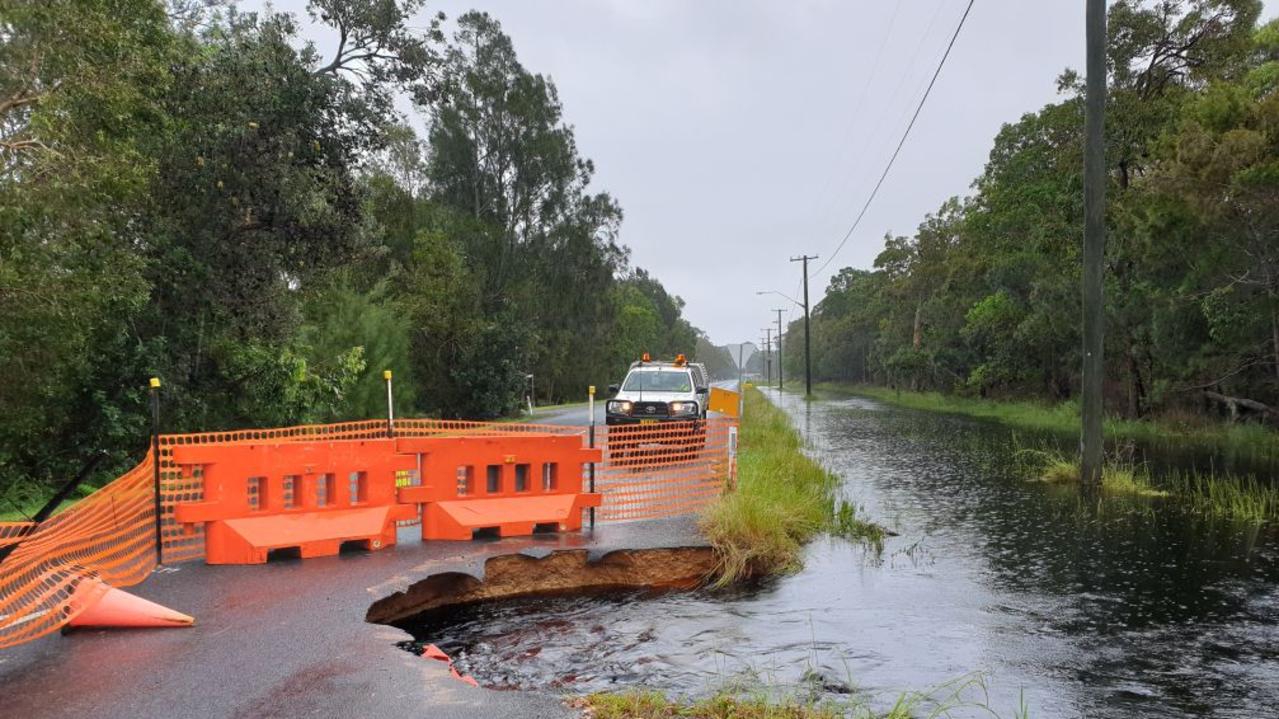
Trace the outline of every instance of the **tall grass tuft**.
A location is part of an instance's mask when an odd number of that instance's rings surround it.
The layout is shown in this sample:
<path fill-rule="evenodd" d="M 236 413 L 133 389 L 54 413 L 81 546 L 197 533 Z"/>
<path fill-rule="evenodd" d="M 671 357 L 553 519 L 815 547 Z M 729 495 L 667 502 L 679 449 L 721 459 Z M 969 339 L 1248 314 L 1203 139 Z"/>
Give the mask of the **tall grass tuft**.
<path fill-rule="evenodd" d="M 1167 484 L 1186 504 L 1190 510 L 1203 515 L 1254 523 L 1261 523 L 1279 520 L 1279 488 L 1263 482 L 1252 476 L 1219 475 L 1214 472 L 1207 473 L 1178 471 L 1168 476 Z"/>
<path fill-rule="evenodd" d="M 1159 486 L 1155 484 L 1146 466 L 1108 456 L 1103 468 L 1102 494 L 1106 496 L 1136 498 L 1170 497 L 1192 512 L 1206 516 L 1257 524 L 1279 521 L 1279 487 L 1263 481 L 1252 475 L 1242 476 L 1209 472 L 1178 470 L 1161 476 Z M 1078 461 L 1053 448 L 1019 448 L 1014 453 L 1023 474 L 1033 480 L 1054 484 L 1073 484 L 1079 481 L 1080 469 Z"/>
<path fill-rule="evenodd" d="M 1167 497 L 1170 493 L 1155 486 L 1146 467 L 1116 458 L 1106 458 L 1102 470 L 1102 494 L 1114 497 L 1147 498 Z M 1032 480 L 1055 484 L 1073 484 L 1079 482 L 1081 475 L 1081 467 L 1078 460 L 1067 456 L 1056 448 L 1017 449 L 1018 458 Z"/>
<path fill-rule="evenodd" d="M 857 517 L 854 507 L 837 499 L 839 479 L 802 452 L 802 443 L 784 411 L 771 404 L 758 390 L 747 388 L 738 462 L 738 487 L 711 505 L 701 518 L 701 529 L 717 553 L 716 584 L 724 585 L 750 577 L 795 571 L 801 566 L 802 545 L 824 532 L 875 543 L 882 541 L 884 530 Z"/>

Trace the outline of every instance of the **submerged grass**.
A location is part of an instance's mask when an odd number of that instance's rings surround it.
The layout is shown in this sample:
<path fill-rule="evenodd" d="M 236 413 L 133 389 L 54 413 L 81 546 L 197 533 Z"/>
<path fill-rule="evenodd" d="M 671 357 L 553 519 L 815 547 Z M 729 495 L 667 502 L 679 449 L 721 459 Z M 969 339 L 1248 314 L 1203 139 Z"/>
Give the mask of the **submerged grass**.
<path fill-rule="evenodd" d="M 1013 427 L 1071 435 L 1079 431 L 1080 413 L 1078 402 L 1070 401 L 1052 404 L 1020 400 L 993 400 L 944 394 L 937 392 L 914 392 L 875 386 L 831 382 L 819 384 L 819 388 L 864 396 L 907 408 L 956 414 L 1000 421 Z M 1255 424 L 1229 424 L 1203 419 L 1184 418 L 1180 419 L 1163 418 L 1135 420 L 1106 417 L 1103 430 L 1108 438 L 1114 440 L 1124 439 L 1155 443 L 1190 442 L 1203 447 L 1221 451 L 1244 452 L 1267 458 L 1279 458 L 1279 431 Z"/>
<path fill-rule="evenodd" d="M 1155 479 L 1146 466 L 1108 457 L 1103 466 L 1102 495 L 1109 497 L 1138 498 L 1171 498 L 1191 512 L 1205 516 L 1256 524 L 1279 521 L 1279 488 L 1255 477 L 1177 470 Z M 1016 455 L 1024 475 L 1034 481 L 1063 485 L 1078 483 L 1080 476 L 1079 461 L 1065 456 L 1058 448 L 1018 449 Z"/>
<path fill-rule="evenodd" d="M 1238 477 L 1213 473 L 1175 472 L 1166 478 L 1166 483 L 1175 494 L 1181 498 L 1192 511 L 1205 515 L 1252 523 L 1279 521 L 1279 488 L 1262 482 L 1252 476 Z"/>
<path fill-rule="evenodd" d="M 715 549 L 719 562 L 716 579 L 720 586 L 754 576 L 796 571 L 801 565 L 802 546 L 822 532 L 880 545 L 884 535 L 883 528 L 859 518 L 853 506 L 837 499 L 838 479 L 803 452 L 800 436 L 791 425 L 788 416 L 753 388 L 747 388 L 738 462 L 738 487 L 715 502 L 701 518 L 701 529 Z"/>
<path fill-rule="evenodd" d="M 1106 458 L 1102 470 L 1102 492 L 1104 496 L 1135 498 L 1156 498 L 1169 496 L 1169 492 L 1155 485 L 1146 467 L 1115 458 Z M 1074 484 L 1080 482 L 1081 468 L 1078 459 L 1066 456 L 1061 450 L 1054 448 L 1018 449 L 1016 455 L 1026 474 L 1031 480 L 1054 484 Z"/>

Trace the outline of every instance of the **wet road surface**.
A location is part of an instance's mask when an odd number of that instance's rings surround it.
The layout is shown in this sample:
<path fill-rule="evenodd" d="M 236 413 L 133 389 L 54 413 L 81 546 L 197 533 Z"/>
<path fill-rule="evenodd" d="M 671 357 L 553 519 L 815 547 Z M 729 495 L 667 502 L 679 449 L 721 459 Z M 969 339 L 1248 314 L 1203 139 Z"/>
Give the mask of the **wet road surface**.
<path fill-rule="evenodd" d="M 65 636 L 53 635 L 0 652 L 0 718 L 91 717 L 98 719 L 241 717 L 430 717 L 444 719 L 576 717 L 556 695 L 479 690 L 449 677 L 443 663 L 422 659 L 396 646 L 410 637 L 400 629 L 364 622 L 370 604 L 432 574 L 453 570 L 482 578 L 485 558 L 517 551 L 539 557 L 553 550 L 585 548 L 595 556 L 617 548 L 700 545 L 702 541 L 688 520 L 601 525 L 593 536 L 589 532 L 488 541 L 419 543 L 413 538 L 418 528 L 402 529 L 400 546 L 383 551 L 247 566 L 209 566 L 194 562 L 163 568 L 130 592 L 193 615 L 198 623 L 192 628 L 147 630 L 82 630 Z"/>

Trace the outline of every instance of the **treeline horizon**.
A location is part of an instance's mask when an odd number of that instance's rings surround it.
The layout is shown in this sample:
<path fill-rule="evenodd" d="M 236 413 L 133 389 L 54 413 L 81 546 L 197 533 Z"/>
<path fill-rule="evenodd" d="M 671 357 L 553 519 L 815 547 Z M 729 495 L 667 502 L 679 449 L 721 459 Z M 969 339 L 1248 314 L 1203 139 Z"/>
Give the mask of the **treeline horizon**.
<path fill-rule="evenodd" d="M 1106 411 L 1133 418 L 1172 413 L 1279 419 L 1274 408 L 1279 406 L 1279 20 L 1259 24 L 1262 3 L 1257 0 L 1119 0 L 1108 11 L 1106 318 Z M 970 197 L 950 199 L 922 221 L 913 237 L 888 234 L 871 270 L 845 268 L 833 277 L 812 315 L 813 370 L 816 378 L 994 397 L 1026 397 L 1060 401 L 1076 399 L 1081 367 L 1081 313 L 1083 77 L 1069 69 L 1057 79 L 1062 99 L 1002 127 Z M 803 322 L 792 322 L 787 331 L 788 347 L 802 347 Z M 788 351 L 785 360 L 788 375 L 802 373 L 803 353 Z"/>
<path fill-rule="evenodd" d="M 298 17 L 272 11 L 245 13 L 220 0 L 84 0 L 70 4 L 19 0 L 0 15 L 0 163 L 0 503 L 22 504 L 23 493 L 65 481 L 97 450 L 109 452 L 106 473 L 134 462 L 148 438 L 147 380 L 162 378 L 163 430 L 173 432 L 334 421 L 385 416 L 384 368 L 394 372 L 397 415 L 482 418 L 510 415 L 524 402 L 529 373 L 542 403 L 584 397 L 588 385 L 616 381 L 639 353 L 695 355 L 715 349 L 682 315 L 683 301 L 630 259 L 619 233 L 624 213 L 616 198 L 593 187 L 594 165 L 579 152 L 551 78 L 525 69 L 497 20 L 483 13 L 425 16 L 425 0 L 311 0 L 310 20 L 331 27 L 340 40 L 330 56 L 300 38 Z M 394 109 L 397 97 L 412 102 L 411 117 Z M 422 138 L 411 127 L 415 117 L 428 129 Z"/>

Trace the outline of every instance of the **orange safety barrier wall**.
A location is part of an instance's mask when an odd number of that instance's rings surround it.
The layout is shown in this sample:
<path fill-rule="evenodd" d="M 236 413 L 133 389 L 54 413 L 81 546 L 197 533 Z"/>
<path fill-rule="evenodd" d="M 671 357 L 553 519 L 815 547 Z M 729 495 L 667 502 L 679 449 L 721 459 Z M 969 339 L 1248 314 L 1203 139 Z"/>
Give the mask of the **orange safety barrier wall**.
<path fill-rule="evenodd" d="M 141 463 L 117 479 L 35 527 L 27 522 L 0 523 L 0 548 L 22 541 L 0 565 L 0 649 L 56 631 L 92 600 L 87 593 L 140 583 L 155 566 L 153 458 L 150 452 Z M 596 467 L 597 500 L 578 490 L 578 509 L 600 500 L 599 520 L 614 521 L 668 517 L 700 511 L 725 489 L 730 474 L 729 437 L 736 421 L 726 417 L 713 417 L 698 426 L 665 424 L 597 428 L 597 445 L 602 448 Z M 165 564 L 204 558 L 206 541 L 202 527 L 193 531 L 179 522 L 178 505 L 206 503 L 204 475 L 193 462 L 204 448 L 272 444 L 387 440 L 386 421 L 366 421 L 272 429 L 164 435 L 160 438 L 162 545 Z M 586 427 L 422 419 L 395 421 L 395 441 L 447 437 L 526 437 L 537 443 L 552 437 L 560 451 L 585 445 Z M 390 484 L 400 493 L 431 487 L 411 451 L 395 460 Z M 574 482 L 582 483 L 581 464 L 593 458 L 581 454 L 578 459 L 559 461 L 560 494 L 569 495 Z M 418 519 L 400 509 L 391 514 L 400 524 L 412 524 Z M 574 509 L 564 524 L 566 528 L 579 526 L 580 514 Z M 451 460 L 440 459 L 446 487 Z M 533 487 L 540 487 L 541 475 L 530 470 Z M 502 479 L 514 490 L 514 469 Z"/>
<path fill-rule="evenodd" d="M 107 591 L 102 582 L 118 587 L 136 584 L 147 577 L 155 565 L 153 465 L 150 454 L 141 464 L 71 507 L 50 517 L 29 533 L 0 565 L 0 648 L 16 645 L 56 630 L 97 599 L 86 593 Z M 11 522 L 3 525 L 6 544 L 12 544 L 16 530 Z"/>
<path fill-rule="evenodd" d="M 203 446 L 214 447 L 269 442 L 307 442 L 319 440 L 366 440 L 387 438 L 386 420 L 367 420 L 326 425 L 306 425 L 286 428 L 162 435 L 160 441 L 163 557 L 166 564 L 205 558 L 205 541 L 202 527 L 192 531 L 174 520 L 173 511 L 176 505 L 203 499 L 203 482 L 193 474 L 185 474 L 173 460 L 173 451 L 180 447 Z M 398 438 L 453 436 L 505 436 L 531 433 L 585 437 L 585 427 L 427 419 L 397 419 L 394 424 L 394 435 Z M 411 473 L 407 472 L 397 479 L 397 483 L 412 484 Z M 401 525 L 416 524 L 417 518 L 400 520 Z"/>
<path fill-rule="evenodd" d="M 517 434 L 505 436 L 454 436 L 401 439 L 397 441 L 398 451 L 421 456 L 423 485 L 399 489 L 400 502 L 422 505 L 422 539 L 466 540 L 477 529 L 497 529 L 500 536 L 531 535 L 538 525 L 552 525 L 563 532 L 581 529 L 582 509 L 600 505 L 600 495 L 582 492 L 583 464 L 601 460 L 601 450 L 585 448 L 580 437 L 560 434 Z"/>
<path fill-rule="evenodd" d="M 706 420 L 686 423 L 663 423 L 610 426 L 600 435 L 605 451 L 603 463 L 596 468 L 596 489 L 604 495 L 599 517 L 603 521 L 654 519 L 695 513 L 704 508 L 727 488 L 730 477 L 729 447 L 730 433 L 737 425 L 734 419 L 713 415 Z"/>
<path fill-rule="evenodd" d="M 183 478 L 200 478 L 203 500 L 177 504 L 172 519 L 190 533 L 203 524 L 208 564 L 241 564 L 266 563 L 270 549 L 297 548 L 302 558 L 337 554 L 343 542 L 361 541 L 366 549 L 376 550 L 396 544 L 396 521 L 412 518 L 416 511 L 396 504 L 396 478 L 412 469 L 416 458 L 397 454 L 394 439 L 239 444 L 227 446 L 176 446 L 171 458 Z"/>

